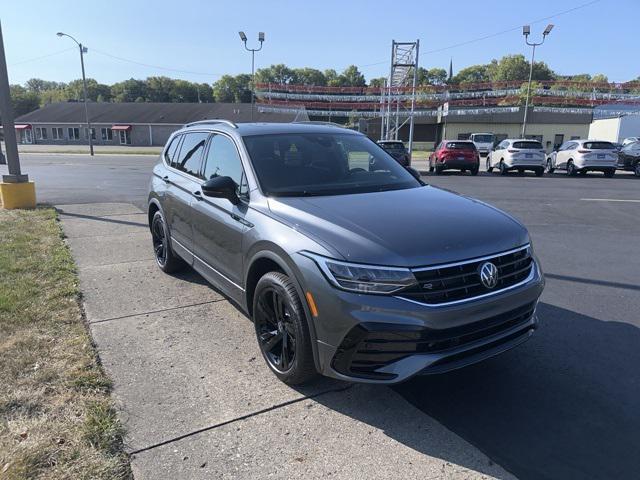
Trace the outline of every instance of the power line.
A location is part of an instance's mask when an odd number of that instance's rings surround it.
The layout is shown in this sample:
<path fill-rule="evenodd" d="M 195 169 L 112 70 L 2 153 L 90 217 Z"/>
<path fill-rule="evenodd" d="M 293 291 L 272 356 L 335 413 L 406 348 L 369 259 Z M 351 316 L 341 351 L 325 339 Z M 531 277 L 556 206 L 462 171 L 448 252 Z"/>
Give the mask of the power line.
<path fill-rule="evenodd" d="M 68 51 L 76 49 L 74 48 L 76 47 L 71 47 L 66 49 L 55 52 L 48 54 L 28 59 L 13 63 L 9 65 L 11 67 L 43 59 L 47 58 L 64 53 Z"/>
<path fill-rule="evenodd" d="M 199 72 L 184 70 L 161 66 L 149 64 L 125 58 L 117 56 L 92 48 L 91 52 L 92 51 L 101 55 L 114 59 L 125 62 L 142 66 L 155 69 L 173 72 L 177 73 L 181 73 L 194 75 L 209 76 L 207 77 L 216 76 L 220 77 L 224 74 L 216 73 L 211 73 Z"/>
<path fill-rule="evenodd" d="M 421 52 L 420 56 L 428 54 L 436 53 L 456 48 L 474 43 L 515 31 L 521 30 L 522 26 L 518 26 L 514 27 L 490 34 L 479 37 L 466 41 L 435 49 Z M 592 0 L 590 1 L 567 10 L 563 11 L 531 21 L 529 24 L 536 24 L 563 15 L 585 8 L 601 1 L 602 0 Z M 384 61 L 362 65 L 360 68 L 375 66 L 388 63 L 388 59 Z"/>

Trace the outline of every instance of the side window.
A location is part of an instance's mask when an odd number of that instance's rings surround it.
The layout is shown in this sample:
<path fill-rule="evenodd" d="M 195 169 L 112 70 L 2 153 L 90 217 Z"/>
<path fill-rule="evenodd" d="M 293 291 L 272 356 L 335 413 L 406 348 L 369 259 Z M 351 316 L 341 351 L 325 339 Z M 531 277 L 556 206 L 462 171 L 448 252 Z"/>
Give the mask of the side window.
<path fill-rule="evenodd" d="M 176 135 L 172 140 L 170 144 L 165 151 L 164 156 L 165 162 L 169 165 L 175 167 L 176 160 L 176 155 L 180 141 L 182 137 L 181 135 Z"/>
<path fill-rule="evenodd" d="M 203 151 L 209 134 L 204 132 L 195 132 L 183 134 L 184 137 L 177 160 L 172 166 L 177 169 L 194 176 L 199 177 L 200 170 Z"/>
<path fill-rule="evenodd" d="M 204 169 L 204 178 L 207 180 L 220 176 L 229 176 L 239 186 L 238 193 L 240 196 L 248 194 L 248 187 L 236 145 L 231 139 L 223 135 L 218 134 L 214 134 L 207 153 Z"/>

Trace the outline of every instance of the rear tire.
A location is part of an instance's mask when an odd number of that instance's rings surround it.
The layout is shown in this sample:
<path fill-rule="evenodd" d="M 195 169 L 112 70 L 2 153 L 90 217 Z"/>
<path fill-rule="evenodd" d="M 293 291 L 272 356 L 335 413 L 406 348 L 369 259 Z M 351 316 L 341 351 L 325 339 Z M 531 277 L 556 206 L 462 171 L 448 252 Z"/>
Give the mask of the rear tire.
<path fill-rule="evenodd" d="M 185 265 L 184 261 L 180 258 L 172 251 L 169 231 L 164 218 L 161 212 L 157 211 L 153 216 L 151 224 L 152 241 L 154 252 L 154 256 L 157 264 L 162 271 L 166 273 L 171 273 L 181 270 Z"/>
<path fill-rule="evenodd" d="M 428 169 L 430 173 L 433 173 L 434 169 L 433 165 L 432 164 L 431 160 L 429 160 L 429 167 Z"/>
<path fill-rule="evenodd" d="M 437 165 L 434 167 L 434 171 L 435 175 L 441 175 L 443 170 L 443 167 L 441 165 Z"/>
<path fill-rule="evenodd" d="M 548 159 L 547 161 L 547 165 L 546 167 L 547 173 L 552 174 L 553 174 L 555 170 L 556 169 L 552 167 L 552 163 L 551 159 Z"/>
<path fill-rule="evenodd" d="M 477 176 L 479 172 L 479 166 L 477 166 L 470 169 L 470 172 L 472 176 Z"/>
<path fill-rule="evenodd" d="M 604 176 L 607 178 L 612 178 L 615 174 L 616 170 L 613 168 L 609 168 L 611 169 L 607 169 L 604 173 Z"/>
<path fill-rule="evenodd" d="M 271 371 L 283 382 L 290 385 L 299 385 L 310 381 L 318 375 L 315 366 L 308 324 L 305 312 L 293 281 L 286 275 L 280 272 L 269 272 L 260 278 L 256 286 L 253 299 L 253 319 L 258 343 L 262 354 Z"/>
<path fill-rule="evenodd" d="M 535 174 L 537 177 L 541 177 L 543 176 L 545 171 L 544 168 L 539 168 L 535 170 Z"/>

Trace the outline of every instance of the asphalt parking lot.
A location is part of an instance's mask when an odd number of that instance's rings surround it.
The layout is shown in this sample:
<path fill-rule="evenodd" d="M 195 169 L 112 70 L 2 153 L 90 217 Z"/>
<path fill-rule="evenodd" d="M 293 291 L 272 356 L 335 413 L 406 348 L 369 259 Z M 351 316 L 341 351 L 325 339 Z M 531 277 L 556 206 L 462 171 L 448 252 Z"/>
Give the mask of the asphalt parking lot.
<path fill-rule="evenodd" d="M 640 256 L 637 249 L 640 236 L 640 180 L 620 171 L 612 180 L 597 174 L 568 179 L 563 173 L 537 178 L 531 174 L 502 177 L 483 173 L 476 177 L 454 174 L 425 177 L 428 182 L 495 205 L 520 219 L 528 228 L 548 281 L 539 309 L 541 327 L 531 341 L 509 353 L 453 373 L 415 379 L 394 388 L 403 398 L 487 455 L 493 461 L 519 478 L 636 478 L 640 463 L 640 412 L 637 407 L 640 394 L 640 309 L 637 300 L 640 289 Z M 36 181 L 38 201 L 56 204 L 123 202 L 144 208 L 148 175 L 157 158 L 149 156 L 24 155 L 22 169 Z M 421 453 L 420 443 L 405 437 L 404 443 Z M 326 396 L 326 407 L 333 408 L 331 398 Z M 191 275 L 184 282 L 199 282 Z M 393 426 L 386 425 L 387 429 L 393 437 Z M 403 441 L 403 435 L 395 435 L 396 440 Z M 348 414 L 358 416 L 357 408 Z"/>

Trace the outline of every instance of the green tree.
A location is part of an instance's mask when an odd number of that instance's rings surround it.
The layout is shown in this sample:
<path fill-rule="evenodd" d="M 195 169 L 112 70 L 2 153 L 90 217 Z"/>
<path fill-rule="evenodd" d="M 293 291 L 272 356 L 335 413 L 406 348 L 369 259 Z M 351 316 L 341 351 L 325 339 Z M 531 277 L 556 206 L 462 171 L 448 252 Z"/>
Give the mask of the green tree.
<path fill-rule="evenodd" d="M 116 83 L 111 86 L 111 94 L 114 102 L 133 102 L 138 100 L 145 101 L 147 93 L 146 81 L 138 80 L 131 78 L 131 79 Z"/>
<path fill-rule="evenodd" d="M 324 71 L 324 75 L 328 86 L 338 86 L 339 81 L 338 80 L 338 75 L 335 69 L 327 69 Z"/>
<path fill-rule="evenodd" d="M 25 88 L 29 91 L 39 94 L 45 91 L 52 90 L 63 89 L 67 85 L 61 82 L 49 81 L 37 78 L 33 78 L 26 81 L 25 84 Z"/>
<path fill-rule="evenodd" d="M 417 71 L 417 85 L 443 85 L 446 83 L 448 74 L 446 70 L 441 68 L 434 68 L 428 69 L 419 67 Z"/>
<path fill-rule="evenodd" d="M 375 87 L 379 88 L 384 86 L 386 82 L 386 77 L 377 77 L 379 78 L 374 78 L 370 80 L 369 85 L 371 87 Z"/>
<path fill-rule="evenodd" d="M 111 100 L 111 88 L 107 85 L 98 83 L 95 79 L 90 78 L 86 79 L 87 87 L 87 96 L 89 101 L 97 101 L 99 95 L 107 101 Z M 83 83 L 82 79 L 78 79 L 70 82 L 66 85 L 64 89 L 66 92 L 68 99 L 72 99 L 78 101 L 84 100 Z"/>
<path fill-rule="evenodd" d="M 40 105 L 40 99 L 37 93 L 28 90 L 20 85 L 10 85 L 10 94 L 13 110 L 15 117 L 22 115 L 37 109 Z"/>
<path fill-rule="evenodd" d="M 339 77 L 339 80 L 341 84 L 340 86 L 366 86 L 366 81 L 364 75 L 358 70 L 357 66 L 351 65 L 345 69 Z"/>
<path fill-rule="evenodd" d="M 298 68 L 293 70 L 297 83 L 305 85 L 314 86 L 322 86 L 326 85 L 326 79 L 324 74 L 319 70 L 312 68 L 304 67 L 306 68 Z"/>
<path fill-rule="evenodd" d="M 529 76 L 530 64 L 522 54 L 515 55 L 506 55 L 495 64 L 495 68 L 491 68 L 491 81 L 506 81 L 527 80 Z M 555 76 L 554 72 L 543 62 L 534 62 L 532 74 L 532 79 L 541 81 L 552 80 Z"/>
<path fill-rule="evenodd" d="M 451 83 L 455 84 L 464 83 L 486 82 L 491 81 L 489 74 L 489 65 L 472 65 L 474 66 L 467 67 L 461 70 L 452 78 Z"/>
<path fill-rule="evenodd" d="M 170 78 L 165 76 L 155 76 L 146 78 L 146 95 L 143 95 L 148 102 L 171 102 L 175 101 L 175 86 L 176 80 Z"/>
<path fill-rule="evenodd" d="M 213 84 L 213 94 L 216 102 L 226 102 L 247 103 L 251 103 L 251 76 L 247 74 L 240 74 L 236 76 L 225 75 Z"/>
<path fill-rule="evenodd" d="M 296 78 L 295 71 L 282 64 L 276 64 L 266 68 L 256 70 L 256 83 L 268 83 L 283 84 L 296 83 Z"/>

